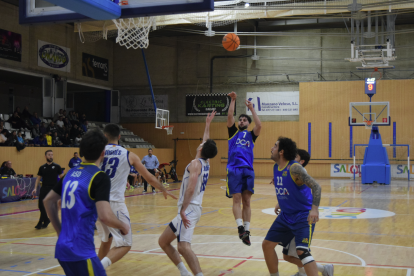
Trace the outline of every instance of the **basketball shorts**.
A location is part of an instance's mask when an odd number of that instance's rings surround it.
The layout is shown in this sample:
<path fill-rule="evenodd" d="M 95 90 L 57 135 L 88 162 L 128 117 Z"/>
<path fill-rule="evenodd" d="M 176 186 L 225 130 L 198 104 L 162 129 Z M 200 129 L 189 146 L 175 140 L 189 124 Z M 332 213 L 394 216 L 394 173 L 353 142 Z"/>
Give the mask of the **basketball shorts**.
<path fill-rule="evenodd" d="M 70 262 L 58 260 L 64 271 L 67 276 L 106 276 L 106 274 L 105 270 L 98 257 L 97 256 L 86 260 Z"/>
<path fill-rule="evenodd" d="M 127 235 L 122 235 L 119 229 L 109 227 L 100 221 L 96 224 L 99 236 L 103 242 L 108 242 L 111 233 L 113 238 L 114 247 L 132 246 L 132 237 L 130 219 L 128 210 L 124 202 L 110 202 L 111 208 L 114 213 L 119 220 L 129 225 L 129 231 Z"/>
<path fill-rule="evenodd" d="M 245 192 L 243 191 L 247 190 L 251 192 L 254 193 L 254 182 L 255 174 L 253 168 L 243 167 L 239 168 L 235 167 L 227 167 L 227 183 L 226 196 L 231 198 L 233 194 Z"/>
<path fill-rule="evenodd" d="M 272 242 L 276 242 L 283 246 L 283 247 L 287 247 L 293 238 L 296 244 L 295 248 L 300 250 L 301 249 L 305 249 L 310 251 L 310 246 L 315 226 L 315 224 L 309 224 L 307 220 L 301 220 L 297 222 L 293 223 L 288 223 L 283 215 L 279 215 L 274 222 L 269 230 L 265 239 Z"/>
<path fill-rule="evenodd" d="M 183 241 L 191 243 L 192 238 L 196 225 L 200 219 L 202 210 L 202 207 L 198 205 L 190 204 L 186 210 L 185 213 L 187 217 L 190 221 L 190 226 L 186 229 L 182 221 L 180 213 L 181 208 L 178 209 L 178 215 L 173 219 L 169 225 L 172 230 L 177 237 L 177 241 L 179 242 Z"/>
<path fill-rule="evenodd" d="M 286 246 L 283 247 L 283 254 L 286 255 L 294 257 L 299 258 L 299 257 L 296 250 L 296 245 L 295 238 L 293 238 L 290 243 Z"/>

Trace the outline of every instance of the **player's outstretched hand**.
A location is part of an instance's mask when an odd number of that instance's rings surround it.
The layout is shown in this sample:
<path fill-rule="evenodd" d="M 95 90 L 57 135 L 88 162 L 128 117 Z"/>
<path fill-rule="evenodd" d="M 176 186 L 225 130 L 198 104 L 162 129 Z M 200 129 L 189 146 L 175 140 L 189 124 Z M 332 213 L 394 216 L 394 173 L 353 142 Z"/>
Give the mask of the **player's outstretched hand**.
<path fill-rule="evenodd" d="M 211 123 L 214 118 L 216 114 L 216 111 L 212 111 L 214 112 L 208 114 L 206 119 L 206 123 L 209 124 Z"/>
<path fill-rule="evenodd" d="M 253 108 L 253 103 L 251 101 L 247 100 L 246 99 L 245 104 L 251 111 Z"/>
<path fill-rule="evenodd" d="M 308 219 L 309 224 L 314 224 L 319 221 L 319 212 L 318 208 L 315 208 L 313 206 L 309 214 Z"/>
<path fill-rule="evenodd" d="M 165 198 L 166 200 L 168 196 L 172 197 L 174 199 L 179 199 L 177 197 L 165 189 L 163 192 L 163 194 Z"/>
<path fill-rule="evenodd" d="M 185 212 L 184 210 L 180 212 L 181 218 L 184 225 L 186 229 L 190 227 L 191 224 L 189 219 L 186 217 Z"/>
<path fill-rule="evenodd" d="M 235 92 L 233 91 L 227 95 L 230 97 L 231 97 L 232 100 L 236 100 L 237 96 Z"/>
<path fill-rule="evenodd" d="M 123 223 L 123 226 L 120 230 L 121 234 L 123 235 L 127 235 L 129 232 L 129 226 L 125 223 Z"/>

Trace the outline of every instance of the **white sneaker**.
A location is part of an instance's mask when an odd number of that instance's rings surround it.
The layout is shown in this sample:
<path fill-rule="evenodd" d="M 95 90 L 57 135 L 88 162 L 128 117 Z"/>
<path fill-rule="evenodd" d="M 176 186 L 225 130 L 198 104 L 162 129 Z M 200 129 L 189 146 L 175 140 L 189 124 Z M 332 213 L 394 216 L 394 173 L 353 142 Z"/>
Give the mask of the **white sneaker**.
<path fill-rule="evenodd" d="M 324 266 L 324 270 L 322 274 L 324 276 L 333 276 L 334 274 L 334 265 L 332 264 L 327 264 L 325 265 Z"/>
<path fill-rule="evenodd" d="M 157 193 L 156 192 L 156 190 L 153 190 L 153 194 Z"/>

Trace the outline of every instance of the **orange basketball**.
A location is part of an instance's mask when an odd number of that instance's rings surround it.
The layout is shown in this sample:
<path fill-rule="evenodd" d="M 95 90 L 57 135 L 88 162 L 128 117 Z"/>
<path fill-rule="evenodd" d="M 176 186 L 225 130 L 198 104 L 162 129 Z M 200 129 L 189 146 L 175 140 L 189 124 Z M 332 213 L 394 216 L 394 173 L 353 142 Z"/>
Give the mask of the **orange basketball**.
<path fill-rule="evenodd" d="M 240 44 L 240 40 L 238 36 L 237 35 L 233 33 L 228 33 L 230 34 L 227 34 L 223 37 L 222 42 L 223 47 L 228 51 L 234 51 L 238 48 Z"/>

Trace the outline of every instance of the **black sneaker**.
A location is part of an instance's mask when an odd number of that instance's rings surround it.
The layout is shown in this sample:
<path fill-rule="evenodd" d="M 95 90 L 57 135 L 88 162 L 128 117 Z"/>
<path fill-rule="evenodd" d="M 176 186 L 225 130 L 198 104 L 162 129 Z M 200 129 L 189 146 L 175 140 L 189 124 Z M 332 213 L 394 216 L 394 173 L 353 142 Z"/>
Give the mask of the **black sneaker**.
<path fill-rule="evenodd" d="M 246 238 L 242 238 L 242 241 L 245 245 L 250 246 L 251 246 L 250 237 L 249 239 L 250 233 L 250 231 L 245 231 L 246 236 L 244 237 Z"/>
<path fill-rule="evenodd" d="M 41 229 L 42 227 L 42 222 L 39 221 L 37 225 L 34 227 L 37 229 Z"/>
<path fill-rule="evenodd" d="M 239 226 L 238 229 L 239 237 L 242 241 L 246 236 L 246 232 L 244 228 L 244 226 Z"/>
<path fill-rule="evenodd" d="M 50 223 L 50 220 L 49 220 L 45 222 L 44 222 L 42 226 L 42 228 L 47 228 Z"/>

